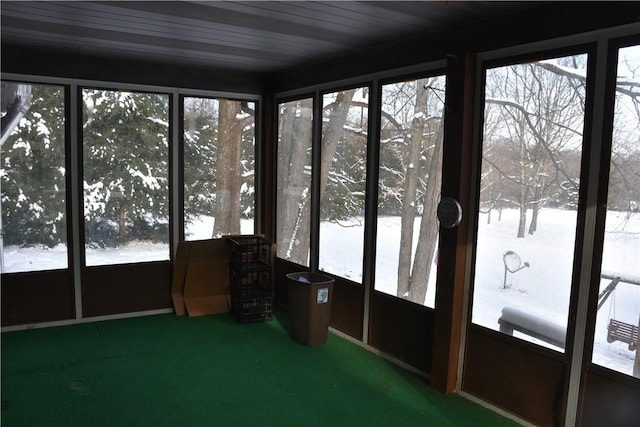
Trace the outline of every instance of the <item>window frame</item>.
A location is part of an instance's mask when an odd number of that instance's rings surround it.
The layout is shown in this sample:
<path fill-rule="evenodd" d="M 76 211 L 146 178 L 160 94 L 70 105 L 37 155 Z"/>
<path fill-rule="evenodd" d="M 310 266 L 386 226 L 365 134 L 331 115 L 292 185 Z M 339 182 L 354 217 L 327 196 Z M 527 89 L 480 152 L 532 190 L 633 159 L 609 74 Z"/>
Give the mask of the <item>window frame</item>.
<path fill-rule="evenodd" d="M 310 206 L 310 217 L 313 221 L 313 201 L 315 174 L 315 168 L 314 159 L 316 149 L 314 145 L 317 118 L 315 113 L 318 94 L 315 92 L 302 92 L 297 95 L 289 95 L 274 99 L 274 118 L 275 122 L 273 139 L 274 143 L 273 158 L 273 174 L 274 190 L 272 196 L 272 205 L 275 213 L 273 233 L 276 244 L 280 237 L 277 233 L 279 220 L 280 222 L 278 203 L 279 188 L 278 175 L 280 171 L 280 166 L 277 160 L 279 156 L 280 144 L 279 146 L 280 132 L 279 124 L 280 122 L 280 109 L 282 104 L 304 101 L 310 100 L 312 105 L 311 118 L 311 139 L 310 143 L 311 153 L 311 166 L 309 188 L 311 193 Z M 308 261 L 309 265 L 302 265 L 307 268 L 312 268 L 313 262 L 312 254 L 314 251 L 311 237 L 313 234 L 313 225 L 310 225 L 309 234 Z M 276 257 L 291 262 L 289 259 L 279 257 L 276 253 Z"/>
<path fill-rule="evenodd" d="M 66 248 L 66 267 L 62 268 L 42 268 L 31 270 L 24 270 L 8 272 L 0 272 L 3 275 L 7 274 L 36 273 L 51 271 L 61 271 L 73 269 L 74 257 L 73 255 L 75 246 L 73 237 L 72 194 L 72 175 L 71 170 L 72 160 L 72 146 L 71 137 L 73 124 L 72 123 L 71 88 L 69 84 L 55 79 L 44 78 L 40 79 L 27 76 L 8 74 L 3 73 L 1 77 L 2 82 L 10 82 L 35 86 L 35 85 L 57 87 L 62 91 L 64 113 L 62 118 L 64 122 L 63 142 L 65 175 L 64 179 L 65 187 L 64 192 L 65 198 Z M 0 220 L 0 232 L 3 232 L 3 226 Z M 4 258 L 4 247 L 1 250 Z M 4 246 L 4 238 L 0 242 Z"/>
<path fill-rule="evenodd" d="M 469 269 L 465 279 L 468 283 L 467 328 L 477 328 L 492 336 L 498 336 L 499 339 L 525 346 L 533 351 L 540 351 L 552 357 L 566 358 L 573 352 L 576 317 L 583 253 L 587 238 L 583 232 L 587 213 L 587 194 L 591 186 L 589 179 L 589 164 L 593 148 L 591 121 L 593 114 L 593 104 L 596 64 L 596 42 L 570 43 L 560 48 L 551 41 L 537 44 L 525 51 L 520 46 L 479 55 L 477 59 L 476 115 L 474 125 L 474 162 L 472 175 L 474 180 L 471 186 L 471 204 L 472 214 L 468 216 L 473 244 L 468 248 L 469 260 Z M 580 166 L 580 184 L 576 214 L 576 229 L 573 247 L 573 255 L 567 312 L 567 323 L 565 345 L 561 351 L 504 333 L 472 322 L 474 291 L 474 280 L 476 272 L 477 247 L 481 184 L 479 175 L 482 167 L 484 136 L 486 73 L 489 69 L 575 55 L 587 55 L 585 86 L 585 110 L 583 118 L 583 130 Z"/>
<path fill-rule="evenodd" d="M 375 200 L 374 202 L 376 207 L 374 216 L 375 220 L 375 244 L 377 247 L 378 241 L 377 225 L 378 215 L 379 187 L 379 175 L 380 139 L 380 135 L 382 116 L 382 99 L 383 86 L 391 84 L 396 84 L 413 80 L 417 80 L 443 77 L 446 91 L 447 84 L 447 68 L 443 66 L 437 66 L 416 72 L 406 73 L 384 78 L 380 80 L 378 85 L 379 113 L 378 123 L 374 124 L 377 128 L 376 155 L 377 159 L 375 171 L 375 180 L 374 184 L 376 189 Z M 431 310 L 435 310 L 435 300 L 433 305 L 421 304 L 375 289 L 376 283 L 374 279 L 372 286 L 374 292 L 378 292 L 390 297 L 399 299 Z M 442 119 L 444 128 L 444 122 L 448 107 L 446 105 L 445 98 L 446 92 L 438 95 L 441 99 L 443 104 Z M 435 245 L 436 257 L 439 249 L 440 241 L 439 224 L 437 234 Z M 438 266 L 436 263 L 435 268 L 436 279 L 433 284 L 433 293 L 437 287 L 437 274 Z M 374 276 L 376 271 L 377 262 L 374 258 L 373 263 Z M 442 164 L 439 172 L 442 176 L 444 164 Z M 442 196 L 442 182 L 438 193 Z M 443 144 L 444 142 L 444 129 L 443 131 Z M 412 259 L 414 255 L 412 250 Z"/>
<path fill-rule="evenodd" d="M 200 89 L 100 80 L 94 80 L 3 72 L 0 77 L 4 81 L 14 81 L 27 84 L 36 84 L 64 86 L 66 95 L 66 127 L 65 166 L 67 171 L 66 186 L 68 264 L 69 280 L 73 295 L 72 305 L 74 308 L 71 322 L 84 320 L 82 294 L 86 273 L 103 267 L 87 267 L 85 263 L 83 204 L 83 186 L 80 178 L 82 167 L 82 154 L 80 150 L 82 127 L 82 87 L 89 87 L 97 89 L 141 92 L 164 93 L 169 94 L 169 160 L 168 169 L 169 191 L 168 195 L 169 207 L 170 253 L 168 261 L 158 261 L 153 264 L 167 264 L 174 261 L 180 236 L 180 211 L 181 161 L 179 146 L 179 95 L 238 98 L 256 103 L 256 184 L 255 202 L 256 206 L 255 227 L 258 232 L 264 231 L 265 204 L 264 191 L 265 179 L 261 176 L 264 169 L 265 150 L 262 131 L 263 95 L 255 93 Z M 53 270 L 19 273 L 2 273 L 2 276 L 13 277 L 17 281 L 26 280 L 34 274 L 48 276 L 57 272 Z M 113 268 L 126 269 L 136 264 L 115 264 Z M 145 266 L 150 263 L 137 263 Z"/>
<path fill-rule="evenodd" d="M 319 134 L 314 142 L 313 156 L 314 166 L 312 169 L 316 169 L 316 173 L 311 176 L 316 178 L 311 182 L 314 190 L 312 194 L 312 208 L 315 206 L 314 210 L 317 216 L 316 220 L 312 225 L 312 237 L 315 233 L 316 238 L 312 240 L 312 246 L 315 246 L 314 266 L 319 271 L 362 286 L 365 274 L 364 269 L 366 253 L 365 250 L 366 245 L 367 217 L 366 213 L 367 207 L 367 197 L 370 197 L 367 191 L 367 181 L 370 175 L 369 164 L 370 166 L 369 156 L 371 141 L 371 130 L 372 126 L 371 121 L 372 116 L 371 95 L 373 88 L 373 82 L 368 82 L 361 84 L 344 85 L 334 88 L 326 88 L 318 93 L 319 110 L 320 119 L 317 121 L 319 129 L 315 129 Z M 365 184 L 365 194 L 363 202 L 363 211 L 365 212 L 363 216 L 362 239 L 363 244 L 360 262 L 361 268 L 361 272 L 363 279 L 359 281 L 345 277 L 330 271 L 321 270 L 320 265 L 321 217 L 322 201 L 320 192 L 322 171 L 321 164 L 323 146 L 324 126 L 324 96 L 334 94 L 352 89 L 359 90 L 365 90 L 369 93 L 368 97 L 369 99 L 367 109 L 367 138 L 364 158 L 366 171 Z M 315 213 L 312 210 L 312 219 Z"/>
<path fill-rule="evenodd" d="M 120 87 L 103 85 L 98 86 L 88 85 L 78 85 L 78 94 L 79 98 L 78 107 L 79 125 L 81 130 L 83 129 L 84 117 L 84 109 L 83 94 L 84 90 L 96 90 L 126 93 L 144 94 L 166 96 L 167 98 L 167 119 L 168 123 L 167 130 L 167 162 L 168 168 L 166 177 L 167 181 L 166 195 L 167 209 L 168 231 L 167 235 L 168 241 L 167 245 L 168 253 L 166 258 L 156 259 L 149 261 L 118 262 L 110 264 L 101 263 L 93 264 L 87 264 L 87 254 L 86 227 L 84 203 L 85 190 L 83 185 L 85 181 L 85 166 L 84 162 L 85 150 L 85 136 L 83 131 L 78 131 L 79 162 L 78 171 L 79 175 L 80 195 L 82 199 L 79 214 L 82 222 L 81 231 L 81 239 L 83 243 L 82 258 L 82 265 L 85 267 L 101 267 L 105 266 L 133 264 L 144 262 L 162 262 L 171 260 L 172 246 L 172 224 L 174 221 L 171 217 L 171 205 L 172 183 L 171 177 L 172 153 L 172 138 L 174 123 L 172 123 L 173 94 L 166 91 L 158 91 L 143 89 L 124 89 Z"/>
<path fill-rule="evenodd" d="M 182 241 L 186 240 L 185 219 L 185 154 L 186 146 L 185 135 L 186 131 L 185 126 L 185 98 L 190 98 L 214 100 L 219 102 L 222 99 L 232 101 L 253 103 L 254 107 L 254 150 L 253 154 L 254 170 L 254 194 L 253 207 L 254 211 L 253 226 L 254 234 L 258 228 L 259 210 L 260 207 L 259 186 L 262 181 L 260 174 L 261 166 L 262 141 L 259 138 L 260 134 L 260 102 L 257 98 L 233 96 L 217 96 L 209 93 L 205 94 L 199 92 L 195 93 L 181 91 L 178 96 L 178 110 L 180 118 L 178 122 L 178 165 L 179 183 L 177 186 L 178 201 L 177 206 L 178 214 L 174 220 L 179 230 L 178 236 L 178 240 Z"/>
<path fill-rule="evenodd" d="M 640 46 L 640 34 L 613 38 L 606 41 L 607 49 L 607 57 L 601 60 L 606 63 L 604 102 L 602 109 L 603 122 L 602 127 L 602 145 L 600 155 L 600 164 L 599 179 L 597 185 L 597 198 L 595 218 L 595 228 L 592 251 L 593 257 L 591 266 L 588 311 L 590 315 L 587 319 L 584 328 L 585 337 L 584 341 L 583 362 L 586 369 L 593 372 L 626 384 L 635 385 L 639 383 L 639 379 L 604 365 L 594 362 L 595 333 L 597 318 L 600 283 L 601 279 L 606 227 L 606 220 L 608 209 L 608 198 L 610 178 L 610 170 L 613 145 L 613 134 L 615 125 L 616 91 L 616 85 L 619 51 L 627 47 Z"/>

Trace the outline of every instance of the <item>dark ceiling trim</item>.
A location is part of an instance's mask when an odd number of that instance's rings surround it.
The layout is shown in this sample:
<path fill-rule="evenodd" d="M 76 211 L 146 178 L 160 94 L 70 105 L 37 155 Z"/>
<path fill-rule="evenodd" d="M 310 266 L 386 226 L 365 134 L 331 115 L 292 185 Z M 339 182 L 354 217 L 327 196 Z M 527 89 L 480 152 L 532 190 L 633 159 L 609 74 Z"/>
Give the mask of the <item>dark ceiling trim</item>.
<path fill-rule="evenodd" d="M 465 52 L 483 52 L 547 40 L 640 22 L 640 2 L 545 2 L 511 13 L 442 31 L 397 40 L 352 54 L 341 56 L 275 73 L 264 80 L 273 83 L 267 90 L 274 93 L 282 92 L 355 77 L 444 59 L 451 54 L 459 54 Z M 640 34 L 640 23 L 637 30 Z"/>
<path fill-rule="evenodd" d="M 358 53 L 371 47 L 427 31 L 432 32 L 454 25 L 476 21 L 528 6 L 531 2 L 487 2 L 409 1 L 384 2 L 368 1 L 88 1 L 25 1 L 3 0 L 1 17 L 2 41 L 14 44 L 39 46 L 98 55 L 131 57 L 136 56 L 141 60 L 177 62 L 256 72 L 275 72 L 344 55 Z"/>
<path fill-rule="evenodd" d="M 141 61 L 135 58 L 110 57 L 102 55 L 90 55 L 46 48 L 3 42 L 0 49 L 1 53 L 2 73 L 52 77 L 93 81 L 122 83 L 214 91 L 223 91 L 262 95 L 266 84 L 261 74 L 187 64 L 150 61 Z"/>

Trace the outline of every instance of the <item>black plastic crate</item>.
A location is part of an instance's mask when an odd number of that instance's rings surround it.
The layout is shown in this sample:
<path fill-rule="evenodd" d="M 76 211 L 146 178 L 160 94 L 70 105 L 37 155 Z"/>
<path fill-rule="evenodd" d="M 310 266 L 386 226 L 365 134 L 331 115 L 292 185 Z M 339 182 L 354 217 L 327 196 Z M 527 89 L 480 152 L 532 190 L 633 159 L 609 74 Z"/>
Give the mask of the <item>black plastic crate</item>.
<path fill-rule="evenodd" d="M 231 268 L 229 271 L 229 283 L 232 291 L 242 288 L 249 292 L 253 289 L 272 289 L 272 270 L 252 271 L 243 271 Z"/>
<path fill-rule="evenodd" d="M 253 236 L 239 237 L 229 238 L 230 251 L 229 256 L 230 268 L 239 271 L 259 271 L 271 268 L 272 249 L 272 243 L 265 238 Z"/>
<path fill-rule="evenodd" d="M 236 321 L 240 323 L 258 322 L 270 320 L 273 318 L 273 313 L 272 309 L 273 303 L 273 293 L 269 292 L 265 292 L 245 297 L 235 296 L 232 293 L 231 303 L 231 312 Z"/>

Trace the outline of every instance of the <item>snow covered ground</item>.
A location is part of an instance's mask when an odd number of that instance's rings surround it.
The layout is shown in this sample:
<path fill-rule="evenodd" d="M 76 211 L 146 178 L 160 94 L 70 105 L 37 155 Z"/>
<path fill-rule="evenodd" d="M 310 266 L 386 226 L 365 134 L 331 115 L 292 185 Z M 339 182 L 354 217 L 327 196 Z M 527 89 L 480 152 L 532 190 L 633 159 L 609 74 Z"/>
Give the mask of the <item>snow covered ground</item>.
<path fill-rule="evenodd" d="M 515 237 L 518 215 L 516 210 L 504 210 L 500 222 L 494 212 L 491 224 L 487 224 L 486 217 L 482 214 L 479 221 L 478 246 L 478 262 L 476 267 L 473 322 L 497 330 L 502 307 L 509 306 L 519 308 L 562 325 L 566 325 L 574 244 L 575 212 L 560 210 L 544 209 L 541 214 L 538 232 L 521 240 Z M 640 287 L 622 283 L 598 312 L 596 323 L 596 339 L 593 358 L 594 362 L 630 375 L 633 367 L 635 353 L 629 350 L 627 344 L 619 342 L 607 343 L 607 325 L 610 318 L 637 325 L 640 312 Z M 624 213 L 609 212 L 603 262 L 603 270 L 640 278 L 640 213 L 627 217 Z M 324 223 L 321 231 L 324 244 L 333 249 L 323 253 L 322 266 L 324 270 L 350 277 L 355 282 L 361 281 L 362 260 L 352 255 L 361 253 L 363 226 L 342 227 L 336 224 Z M 381 217 L 378 221 L 378 236 L 376 271 L 376 289 L 394 295 L 398 252 L 400 219 L 396 217 Z M 51 249 L 6 247 L 4 252 L 5 272 L 62 268 L 66 268 L 66 247 L 61 246 Z M 115 250 L 93 249 L 88 251 L 87 257 L 96 263 L 135 262 L 170 258 L 167 245 L 136 242 Z M 508 288 L 503 288 L 504 266 L 501 255 L 508 250 L 516 251 L 523 261 L 530 262 L 530 267 L 508 276 Z M 190 226 L 187 231 L 190 240 L 210 238 L 213 221 L 211 217 L 205 217 Z M 433 306 L 435 286 L 430 285 L 425 305 Z M 253 233 L 252 221 L 244 221 L 242 227 L 242 233 Z M 608 284 L 608 279 L 601 282 L 601 290 Z M 435 268 L 431 276 L 435 280 Z"/>
<path fill-rule="evenodd" d="M 566 328 L 574 247 L 573 238 L 577 213 L 570 211 L 545 209 L 540 214 L 538 231 L 532 236 L 527 235 L 525 239 L 516 239 L 518 212 L 514 210 L 504 210 L 501 222 L 494 213 L 491 224 L 487 224 L 486 215 L 481 215 L 479 222 L 478 243 L 478 259 L 476 263 L 473 322 L 494 329 L 498 329 L 497 321 L 503 307 L 508 306 L 517 308 L 558 324 Z M 636 354 L 628 349 L 628 345 L 620 342 L 607 343 L 607 327 L 610 317 L 637 326 L 640 313 L 640 287 L 621 282 L 614 293 L 597 313 L 593 361 L 604 366 L 631 375 Z M 640 214 L 635 214 L 628 219 L 625 213 L 608 212 L 602 270 L 640 278 Z M 523 262 L 529 262 L 530 266 L 507 276 L 508 289 L 504 289 L 504 266 L 501 255 L 509 249 L 519 254 Z M 600 284 L 600 292 L 611 282 L 603 279 Z M 525 336 L 516 334 L 522 338 L 545 345 L 538 341 Z"/>

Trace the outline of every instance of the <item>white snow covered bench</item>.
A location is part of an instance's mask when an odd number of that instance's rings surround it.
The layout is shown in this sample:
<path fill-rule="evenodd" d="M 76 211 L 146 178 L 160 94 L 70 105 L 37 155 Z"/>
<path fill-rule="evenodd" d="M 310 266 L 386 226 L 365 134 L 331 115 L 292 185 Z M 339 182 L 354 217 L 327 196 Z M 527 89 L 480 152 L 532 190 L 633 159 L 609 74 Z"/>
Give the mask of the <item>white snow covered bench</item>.
<path fill-rule="evenodd" d="M 522 333 L 541 340 L 550 344 L 563 348 L 566 340 L 566 329 L 562 326 L 540 317 L 524 311 L 511 307 L 503 307 L 501 316 L 498 320 L 500 327 L 499 331 L 513 336 L 514 331 L 518 331 Z"/>

